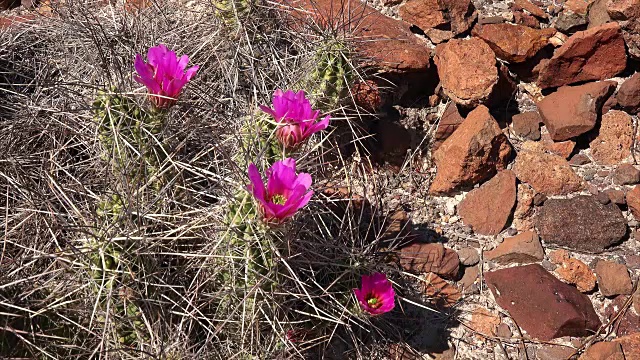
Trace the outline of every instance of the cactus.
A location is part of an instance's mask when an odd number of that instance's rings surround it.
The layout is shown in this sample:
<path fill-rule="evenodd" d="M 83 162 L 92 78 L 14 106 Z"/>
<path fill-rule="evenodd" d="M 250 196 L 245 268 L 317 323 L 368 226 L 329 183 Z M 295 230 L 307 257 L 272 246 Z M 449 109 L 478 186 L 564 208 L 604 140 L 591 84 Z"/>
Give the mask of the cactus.
<path fill-rule="evenodd" d="M 113 87 L 109 93 L 101 92 L 94 102 L 95 116 L 98 126 L 98 138 L 105 150 L 103 156 L 104 160 L 112 159 L 112 166 L 115 172 L 127 171 L 129 179 L 135 182 L 143 181 L 146 176 L 151 176 L 157 172 L 160 164 L 164 159 L 165 150 L 163 144 L 159 145 L 154 138 L 160 137 L 164 124 L 164 115 L 159 112 L 153 113 L 145 112 L 132 100 L 118 92 Z M 143 170 L 136 167 L 128 167 L 129 164 L 138 163 L 137 159 L 141 157 L 145 163 Z M 152 188 L 159 189 L 162 185 L 160 179 L 154 183 Z"/>
<path fill-rule="evenodd" d="M 214 3 L 216 15 L 228 26 L 238 25 L 242 19 L 246 18 L 250 11 L 253 4 L 251 0 L 215 0 Z"/>
<path fill-rule="evenodd" d="M 316 106 L 321 108 L 326 111 L 333 110 L 339 103 L 345 91 L 352 81 L 353 67 L 350 61 L 350 56 L 351 52 L 346 44 L 340 40 L 332 39 L 325 43 L 316 50 L 314 69 L 308 81 L 310 85 L 308 88 L 317 100 Z"/>
<path fill-rule="evenodd" d="M 272 122 L 266 114 L 258 114 L 253 121 L 246 121 L 240 130 L 242 145 L 239 147 L 248 151 L 248 153 L 238 152 L 233 159 L 235 163 L 239 164 L 241 168 L 246 169 L 250 161 L 246 159 L 256 159 L 261 158 L 270 164 L 281 159 L 286 155 L 283 147 L 278 141 L 275 135 L 276 124 Z"/>

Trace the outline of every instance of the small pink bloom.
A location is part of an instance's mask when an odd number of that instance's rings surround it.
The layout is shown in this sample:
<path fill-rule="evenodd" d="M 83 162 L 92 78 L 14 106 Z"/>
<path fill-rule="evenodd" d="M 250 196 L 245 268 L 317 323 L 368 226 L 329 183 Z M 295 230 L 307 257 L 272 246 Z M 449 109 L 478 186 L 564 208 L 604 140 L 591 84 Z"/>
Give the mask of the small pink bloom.
<path fill-rule="evenodd" d="M 266 188 L 258 169 L 254 164 L 249 164 L 248 173 L 251 183 L 247 187 L 254 197 L 260 204 L 262 213 L 266 222 L 278 224 L 292 216 L 300 209 L 308 203 L 314 192 L 309 190 L 312 180 L 310 175 L 306 173 L 296 174 L 296 164 L 295 159 L 287 158 L 287 159 L 275 162 L 266 172 L 267 180 Z"/>
<path fill-rule="evenodd" d="M 320 113 L 319 109 L 314 112 L 308 99 L 306 99 L 305 92 L 301 90 L 296 93 L 290 90 L 284 92 L 279 89 L 274 92 L 272 104 L 273 108 L 264 106 L 260 106 L 261 110 L 269 114 L 274 117 L 275 121 L 282 125 L 276 130 L 276 135 L 282 145 L 288 148 L 293 148 L 300 144 L 310 137 L 311 135 L 328 127 L 330 116 L 328 115 L 319 121 L 316 121 Z"/>
<path fill-rule="evenodd" d="M 387 278 L 385 274 L 379 273 L 375 273 L 369 276 L 365 275 L 362 276 L 361 285 L 361 289 L 353 289 L 356 297 L 362 309 L 373 315 L 379 315 L 391 311 L 395 305 L 395 293 L 391 283 Z"/>
<path fill-rule="evenodd" d="M 174 51 L 170 51 L 164 44 L 159 44 L 158 46 L 150 48 L 147 55 L 148 63 L 145 62 L 140 54 L 136 54 L 134 65 L 137 73 L 134 77 L 135 81 L 146 86 L 150 94 L 150 99 L 157 108 L 168 108 L 174 105 L 183 88 L 186 84 L 196 73 L 200 66 L 196 65 L 184 71 L 189 61 L 189 55 L 182 55 L 179 59 Z"/>

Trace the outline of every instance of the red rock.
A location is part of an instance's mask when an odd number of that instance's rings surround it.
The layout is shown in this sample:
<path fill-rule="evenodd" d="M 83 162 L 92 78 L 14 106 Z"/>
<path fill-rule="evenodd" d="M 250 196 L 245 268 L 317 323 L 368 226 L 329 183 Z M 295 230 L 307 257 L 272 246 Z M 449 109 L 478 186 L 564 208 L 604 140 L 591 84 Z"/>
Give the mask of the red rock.
<path fill-rule="evenodd" d="M 592 4 L 589 9 L 588 18 L 588 29 L 595 27 L 608 23 L 612 21 L 608 13 L 606 4 L 607 0 L 595 0 Z"/>
<path fill-rule="evenodd" d="M 513 115 L 512 120 L 512 126 L 514 134 L 521 137 L 525 138 L 529 140 L 539 140 L 541 136 L 540 129 L 540 124 L 542 120 L 538 112 L 534 111 L 530 111 L 522 113 Z"/>
<path fill-rule="evenodd" d="M 479 38 L 472 38 L 467 40 L 454 39 L 444 44 L 440 44 L 436 46 L 434 61 L 437 67 L 438 73 L 444 93 L 457 103 L 466 106 L 478 104 L 487 100 L 498 80 L 498 70 L 496 63 L 495 55 L 489 46 Z"/>
<path fill-rule="evenodd" d="M 436 176 L 430 188 L 431 194 L 439 194 L 448 193 L 463 187 L 470 186 L 491 177 L 499 171 L 505 168 L 510 158 L 512 150 L 507 138 L 502 132 L 496 121 L 489 113 L 485 106 L 479 106 L 470 113 L 465 120 L 451 136 L 435 151 L 433 155 L 437 170 Z"/>
<path fill-rule="evenodd" d="M 628 111 L 633 114 L 637 114 L 640 109 L 640 73 L 635 73 L 631 77 L 624 81 L 620 87 L 616 96 L 617 102 L 624 110 Z"/>
<path fill-rule="evenodd" d="M 542 29 L 534 29 L 526 26 L 509 24 L 493 24 L 474 27 L 472 34 L 484 40 L 491 48 L 495 53 L 497 57 L 511 63 L 518 63 L 526 61 L 530 59 L 536 55 L 538 51 L 547 45 L 550 38 L 555 34 L 556 30 L 552 28 Z"/>
<path fill-rule="evenodd" d="M 554 154 L 549 154 L 544 151 L 541 144 L 535 143 L 527 142 L 517 156 L 515 162 L 513 169 L 518 179 L 532 186 L 537 192 L 548 196 L 555 195 L 564 195 L 578 191 L 584 188 L 583 180 L 575 173 L 567 161 L 563 158 Z"/>
<path fill-rule="evenodd" d="M 478 266 L 469 266 L 471 267 L 466 267 L 464 270 L 464 274 L 460 281 L 458 283 L 462 290 L 464 291 L 469 289 L 475 284 L 478 279 L 479 274 L 479 270 Z"/>
<path fill-rule="evenodd" d="M 538 19 L 537 18 L 522 11 L 512 11 L 512 13 L 514 17 L 514 23 L 520 25 L 526 26 L 532 28 L 540 28 L 540 23 Z"/>
<path fill-rule="evenodd" d="M 617 20 L 623 20 L 636 19 L 640 18 L 640 3 L 636 0 L 607 0 L 606 5 L 609 15 L 612 19 Z"/>
<path fill-rule="evenodd" d="M 544 251 L 537 235 L 535 232 L 528 231 L 510 238 L 505 238 L 503 242 L 494 249 L 486 252 L 484 254 L 485 259 L 494 261 L 500 264 L 523 263 L 522 264 L 542 261 L 544 257 Z"/>
<path fill-rule="evenodd" d="M 614 184 L 619 185 L 631 185 L 635 184 L 640 183 L 640 171 L 634 165 L 630 164 L 622 164 L 616 168 L 613 174 L 613 178 L 612 180 Z"/>
<path fill-rule="evenodd" d="M 365 39 L 362 41 L 355 41 L 356 48 L 366 60 L 362 65 L 373 66 L 387 72 L 417 72 L 424 71 L 429 68 L 430 58 L 430 50 L 427 45 L 413 34 L 408 23 L 385 16 L 373 8 L 357 0 L 321 0 L 317 1 L 307 0 L 279 0 L 280 7 L 290 15 L 295 25 L 304 25 L 311 21 L 323 27 L 328 27 L 332 23 L 343 24 L 339 30 L 350 33 L 357 38 Z"/>
<path fill-rule="evenodd" d="M 640 219 L 640 186 L 636 185 L 631 191 L 627 192 L 626 198 L 629 209 L 633 215 L 636 219 Z"/>
<path fill-rule="evenodd" d="M 551 253 L 549 257 L 552 262 L 558 265 L 556 271 L 560 279 L 567 283 L 575 285 L 580 292 L 590 292 L 595 288 L 596 282 L 596 276 L 586 263 L 574 258 L 571 258 L 566 250 L 558 250 Z"/>
<path fill-rule="evenodd" d="M 587 156 L 583 154 L 579 153 L 575 155 L 569 160 L 570 165 L 577 166 L 585 165 L 591 163 L 591 159 Z"/>
<path fill-rule="evenodd" d="M 425 279 L 422 285 L 423 290 L 426 296 L 429 297 L 432 303 L 439 307 L 446 308 L 453 306 L 460 300 L 461 296 L 460 290 L 455 286 L 450 284 L 434 273 L 428 273 L 425 277 Z"/>
<path fill-rule="evenodd" d="M 517 204 L 514 212 L 512 226 L 519 231 L 528 231 L 533 228 L 533 224 L 531 220 L 531 216 L 533 213 L 533 209 L 534 199 L 536 195 L 534 190 L 526 184 L 518 184 L 517 189 Z"/>
<path fill-rule="evenodd" d="M 596 264 L 595 269 L 599 287 L 601 294 L 608 297 L 622 294 L 627 295 L 631 294 L 633 289 L 632 283 L 626 265 L 620 264 L 610 261 L 599 260 Z"/>
<path fill-rule="evenodd" d="M 594 196 L 579 195 L 570 199 L 548 199 L 539 210 L 536 220 L 540 237 L 548 244 L 555 244 L 560 246 L 585 252 L 598 253 L 621 241 L 627 232 L 627 225 L 622 213 L 615 204 L 602 205 Z"/>
<path fill-rule="evenodd" d="M 558 49 L 540 72 L 537 83 L 542 88 L 556 87 L 588 80 L 601 80 L 613 77 L 626 68 L 626 56 L 625 45 L 620 26 L 616 23 L 608 23 L 597 27 L 575 33 Z"/>
<path fill-rule="evenodd" d="M 615 332 L 618 337 L 620 337 L 636 333 L 640 333 L 640 317 L 634 308 L 633 305 L 626 309 L 626 311 L 621 312 L 625 307 L 626 302 L 629 300 L 629 296 L 624 295 L 620 295 L 613 298 L 611 302 L 604 310 L 605 318 L 610 321 L 612 325 L 610 329 Z"/>
<path fill-rule="evenodd" d="M 498 314 L 487 309 L 482 307 L 477 307 L 472 312 L 471 319 L 468 325 L 472 330 L 482 335 L 487 336 L 495 336 L 497 328 L 501 322 L 500 318 Z"/>
<path fill-rule="evenodd" d="M 611 202 L 617 205 L 622 206 L 626 205 L 626 197 L 625 192 L 621 190 L 612 189 L 608 189 L 603 192 L 607 195 Z"/>
<path fill-rule="evenodd" d="M 486 283 L 496 299 L 497 303 L 511 314 L 516 323 L 532 337 L 545 341 L 564 336 L 588 336 L 600 327 L 600 321 L 589 299 L 571 286 L 563 283 L 557 279 L 538 264 L 533 264 L 508 268 L 484 273 Z"/>
<path fill-rule="evenodd" d="M 509 170 L 505 170 L 500 172 L 493 178 L 467 194 L 458 207 L 458 212 L 464 223 L 471 226 L 476 233 L 487 235 L 496 235 L 500 233 L 505 226 L 515 204 L 516 198 L 516 178 L 513 172 Z"/>
<path fill-rule="evenodd" d="M 547 151 L 551 153 L 559 156 L 566 159 L 570 157 L 575 147 L 576 143 L 572 140 L 560 141 L 553 141 L 548 133 L 541 136 L 541 142 Z"/>
<path fill-rule="evenodd" d="M 31 14 L 26 14 L 24 15 L 4 15 L 0 16 L 0 29 L 4 29 L 23 24 L 26 24 L 35 20 L 37 15 Z"/>
<path fill-rule="evenodd" d="M 587 17 L 582 14 L 577 14 L 571 11 L 563 11 L 559 13 L 559 14 L 555 22 L 554 27 L 559 31 L 566 33 L 570 33 L 580 29 L 587 25 Z"/>
<path fill-rule="evenodd" d="M 354 100 L 356 104 L 360 106 L 367 111 L 376 111 L 382 106 L 383 102 L 378 85 L 372 80 L 364 80 L 366 81 L 359 82 L 353 85 L 352 93 L 354 94 Z"/>
<path fill-rule="evenodd" d="M 471 247 L 467 247 L 457 250 L 457 251 L 461 264 L 467 266 L 472 266 L 478 264 L 478 263 L 480 259 L 477 250 Z"/>
<path fill-rule="evenodd" d="M 564 4 L 564 9 L 569 10 L 577 14 L 584 15 L 586 15 L 588 11 L 589 5 L 595 1 L 593 0 L 567 0 Z"/>
<path fill-rule="evenodd" d="M 631 116 L 624 112 L 616 110 L 612 110 L 602 116 L 601 125 L 599 134 L 590 144 L 591 150 L 591 154 L 596 163 L 603 165 L 616 165 L 631 155 L 631 147 L 633 143 L 633 125 Z"/>
<path fill-rule="evenodd" d="M 603 104 L 615 89 L 616 83 L 612 81 L 606 81 L 602 82 L 597 82 L 576 86 L 565 86 L 560 88 L 537 103 L 540 114 L 553 140 L 558 141 L 566 140 L 584 133 L 594 128 Z"/>
<path fill-rule="evenodd" d="M 582 354 L 578 360 L 626 360 L 622 350 L 622 346 L 618 343 L 610 342 L 598 342 L 588 347 L 586 351 Z"/>
<path fill-rule="evenodd" d="M 378 156 L 384 161 L 386 161 L 394 165 L 402 165 L 406 157 L 407 152 L 410 148 L 410 144 L 407 140 L 410 136 L 409 131 L 400 124 L 388 119 L 381 119 L 377 123 L 372 132 L 375 133 L 378 145 Z"/>
<path fill-rule="evenodd" d="M 559 346 L 548 344 L 544 344 L 536 349 L 536 360 L 550 360 L 569 359 L 573 355 L 575 351 L 573 348 L 566 346 Z"/>
<path fill-rule="evenodd" d="M 415 25 L 426 32 L 428 29 L 432 29 L 449 25 L 452 35 L 457 35 L 468 30 L 476 19 L 477 15 L 473 3 L 469 0 L 408 0 L 405 4 L 401 5 L 398 10 L 400 16 L 403 20 Z"/>
<path fill-rule="evenodd" d="M 458 275 L 459 267 L 459 258 L 456 252 L 450 249 L 446 248 L 440 243 L 416 243 L 405 247 L 400 250 L 400 265 L 407 271 L 418 274 L 431 272 L 446 278 L 453 278 Z"/>
<path fill-rule="evenodd" d="M 622 27 L 623 33 L 623 37 L 627 46 L 628 52 L 631 57 L 636 59 L 640 58 L 640 20 L 635 19 L 633 20 L 625 21 L 621 21 L 620 24 Z"/>
<path fill-rule="evenodd" d="M 446 107 L 439 121 L 438 126 L 434 135 L 432 149 L 434 151 L 439 148 L 442 143 L 461 125 L 464 119 L 460 114 L 454 102 L 450 102 Z"/>
<path fill-rule="evenodd" d="M 633 359 L 640 359 L 640 332 L 628 335 L 614 339 L 612 342 L 619 343 L 622 347 L 624 355 L 626 360 Z"/>
<path fill-rule="evenodd" d="M 530 14 L 539 18 L 546 19 L 548 18 L 548 15 L 539 7 L 531 3 L 530 1 L 526 0 L 515 0 L 514 5 L 518 10 L 521 9 L 525 10 L 530 13 Z"/>

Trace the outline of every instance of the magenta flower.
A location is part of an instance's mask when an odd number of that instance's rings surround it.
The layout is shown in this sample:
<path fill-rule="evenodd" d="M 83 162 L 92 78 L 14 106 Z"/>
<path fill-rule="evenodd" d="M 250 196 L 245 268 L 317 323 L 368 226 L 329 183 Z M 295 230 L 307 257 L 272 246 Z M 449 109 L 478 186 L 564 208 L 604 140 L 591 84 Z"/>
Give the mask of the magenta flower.
<path fill-rule="evenodd" d="M 296 164 L 295 159 L 288 158 L 284 160 L 275 162 L 266 172 L 267 180 L 266 189 L 261 176 L 257 168 L 253 163 L 249 165 L 248 172 L 249 178 L 251 182 L 247 187 L 259 203 L 261 208 L 262 213 L 266 222 L 278 224 L 292 216 L 300 209 L 308 203 L 314 192 L 309 190 L 312 180 L 310 175 L 306 173 L 296 174 Z"/>
<path fill-rule="evenodd" d="M 362 276 L 361 285 L 361 289 L 353 289 L 356 297 L 362 309 L 373 315 L 379 315 L 391 311 L 395 305 L 395 294 L 391 282 L 387 278 L 385 274 L 379 273 L 375 273 L 369 276 L 365 275 Z"/>
<path fill-rule="evenodd" d="M 184 71 L 189 61 L 189 55 L 183 55 L 178 59 L 176 53 L 169 50 L 164 44 L 159 44 L 158 46 L 150 48 L 147 55 L 148 63 L 145 62 L 140 54 L 136 54 L 135 61 L 135 68 L 138 75 L 134 75 L 134 80 L 147 87 L 150 94 L 150 99 L 157 108 L 168 108 L 174 105 L 183 88 L 186 84 L 196 73 L 200 66 L 196 65 Z"/>
<path fill-rule="evenodd" d="M 290 90 L 284 92 L 278 88 L 273 95 L 273 108 L 260 105 L 261 110 L 269 114 L 274 117 L 275 121 L 281 125 L 276 131 L 276 135 L 282 145 L 288 148 L 294 148 L 303 142 L 316 132 L 326 129 L 329 123 L 330 118 L 329 114 L 320 121 L 316 122 L 320 112 L 319 110 L 314 111 L 308 99 L 306 99 L 305 92 L 301 90 L 296 93 Z"/>

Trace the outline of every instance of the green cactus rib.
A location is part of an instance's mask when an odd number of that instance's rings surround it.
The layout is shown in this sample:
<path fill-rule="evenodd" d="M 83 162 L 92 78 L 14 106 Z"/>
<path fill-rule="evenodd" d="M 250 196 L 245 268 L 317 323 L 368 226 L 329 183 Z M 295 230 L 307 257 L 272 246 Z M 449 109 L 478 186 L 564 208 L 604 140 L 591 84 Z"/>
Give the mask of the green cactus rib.
<path fill-rule="evenodd" d="M 129 180 L 139 182 L 157 173 L 161 163 L 165 160 L 166 149 L 164 144 L 158 142 L 164 125 L 164 117 L 162 113 L 151 113 L 143 111 L 134 101 L 119 93 L 113 87 L 110 92 L 100 92 L 94 103 L 94 114 L 98 127 L 98 138 L 104 149 L 103 158 L 106 162 L 110 160 L 114 171 L 122 173 L 126 171 Z M 129 164 L 137 163 L 139 158 L 144 159 L 145 167 L 130 167 Z M 151 186 L 158 191 L 162 186 L 162 179 L 158 179 Z"/>
<path fill-rule="evenodd" d="M 252 4 L 251 0 L 220 0 L 213 2 L 216 10 L 216 14 L 227 26 L 238 25 L 240 21 L 248 16 L 249 13 L 253 4 Z"/>
<path fill-rule="evenodd" d="M 327 111 L 331 110 L 338 105 L 345 91 L 352 81 L 354 70 L 350 60 L 351 56 L 351 52 L 346 44 L 339 40 L 333 39 L 327 41 L 316 50 L 314 69 L 307 81 L 307 87 L 317 100 L 315 106 Z"/>

